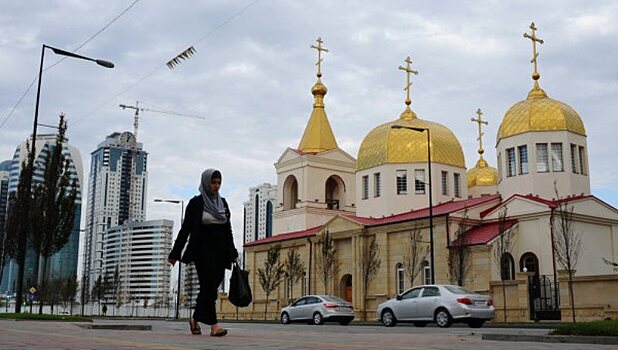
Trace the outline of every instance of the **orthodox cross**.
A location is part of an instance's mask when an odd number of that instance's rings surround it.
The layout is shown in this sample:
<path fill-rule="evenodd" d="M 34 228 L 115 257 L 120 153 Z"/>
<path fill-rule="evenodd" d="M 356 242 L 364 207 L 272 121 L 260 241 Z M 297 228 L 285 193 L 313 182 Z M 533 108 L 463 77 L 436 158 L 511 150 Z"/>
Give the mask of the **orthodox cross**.
<path fill-rule="evenodd" d="M 537 29 L 534 22 L 532 22 L 529 28 L 531 29 L 532 33 L 532 34 L 525 33 L 523 34 L 524 38 L 527 38 L 531 40 L 533 45 L 533 57 L 531 61 L 534 65 L 534 71 L 533 76 L 532 76 L 535 81 L 539 79 L 540 78 L 540 74 L 538 73 L 537 66 L 537 59 L 538 55 L 536 47 L 536 43 L 542 44 L 545 42 L 544 41 L 536 36 L 536 31 Z"/>
<path fill-rule="evenodd" d="M 404 62 L 406 62 L 406 67 L 400 66 L 397 68 L 406 72 L 407 81 L 406 86 L 404 89 L 407 93 L 406 98 L 406 102 L 405 100 L 406 105 L 410 105 L 411 104 L 410 95 L 410 87 L 412 84 L 410 81 L 410 74 L 418 75 L 418 71 L 414 70 L 411 69 L 410 66 L 412 62 L 409 56 L 408 56 Z"/>
<path fill-rule="evenodd" d="M 482 125 L 488 125 L 487 121 L 482 120 L 482 116 L 483 114 L 480 108 L 476 111 L 477 116 L 478 114 L 478 119 L 472 118 L 471 119 L 472 122 L 476 122 L 478 125 L 478 136 L 477 141 L 479 141 L 479 149 L 478 151 L 481 156 L 481 158 L 484 151 L 482 144 L 482 137 L 484 134 L 482 131 Z"/>
<path fill-rule="evenodd" d="M 311 45 L 310 48 L 316 49 L 318 53 L 318 61 L 316 64 L 318 68 L 317 77 L 319 78 L 322 76 L 321 71 L 321 63 L 323 60 L 321 57 L 321 53 L 324 52 L 329 52 L 329 50 L 323 47 L 322 46 L 323 42 L 320 36 L 316 40 L 317 44 L 318 43 L 317 47 L 316 45 Z"/>

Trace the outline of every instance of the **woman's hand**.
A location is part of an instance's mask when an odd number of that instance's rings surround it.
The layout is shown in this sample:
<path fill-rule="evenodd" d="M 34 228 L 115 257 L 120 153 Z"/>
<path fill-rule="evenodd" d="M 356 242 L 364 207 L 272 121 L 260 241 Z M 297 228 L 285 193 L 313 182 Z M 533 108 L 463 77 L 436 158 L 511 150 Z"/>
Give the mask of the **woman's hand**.
<path fill-rule="evenodd" d="M 167 262 L 168 261 L 173 267 L 177 261 L 177 260 L 172 258 L 168 258 Z"/>

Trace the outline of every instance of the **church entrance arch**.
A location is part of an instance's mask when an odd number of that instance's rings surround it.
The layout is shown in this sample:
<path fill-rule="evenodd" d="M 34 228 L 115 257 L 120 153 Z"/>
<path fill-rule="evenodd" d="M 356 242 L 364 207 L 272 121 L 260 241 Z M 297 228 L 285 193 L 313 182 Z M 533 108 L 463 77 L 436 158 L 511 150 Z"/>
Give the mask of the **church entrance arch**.
<path fill-rule="evenodd" d="M 341 178 L 336 175 L 332 175 L 326 180 L 325 187 L 325 195 L 327 207 L 329 209 L 339 210 L 343 205 L 345 197 L 345 184 Z"/>
<path fill-rule="evenodd" d="M 293 175 L 289 175 L 284 182 L 283 191 L 283 210 L 290 210 L 296 208 L 296 204 L 298 200 L 298 183 L 296 177 Z"/>
<path fill-rule="evenodd" d="M 339 295 L 340 297 L 349 302 L 352 303 L 352 278 L 351 274 L 347 274 L 343 276 L 342 277 L 340 282 Z"/>

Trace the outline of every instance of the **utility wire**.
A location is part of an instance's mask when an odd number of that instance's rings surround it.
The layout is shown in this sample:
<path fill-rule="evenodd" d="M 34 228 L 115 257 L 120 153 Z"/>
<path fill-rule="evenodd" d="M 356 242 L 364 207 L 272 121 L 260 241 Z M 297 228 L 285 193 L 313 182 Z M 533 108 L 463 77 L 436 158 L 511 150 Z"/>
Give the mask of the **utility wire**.
<path fill-rule="evenodd" d="M 80 122 L 89 117 L 93 114 L 97 112 L 102 108 L 108 104 L 112 102 L 118 97 L 122 95 L 126 92 L 132 89 L 143 81 L 150 77 L 154 74 L 159 70 L 168 66 L 165 64 L 161 64 L 156 67 L 151 71 L 135 82 L 92 110 L 80 118 L 77 119 L 72 122 L 73 125 Z M 209 37 L 242 14 L 251 7 L 261 0 L 255 0 L 250 3 L 234 14 L 222 22 L 214 28 L 194 42 L 191 46 L 193 46 L 201 42 Z"/>
<path fill-rule="evenodd" d="M 80 45 L 72 51 L 74 53 L 78 51 L 104 31 L 122 16 L 126 13 L 141 0 L 136 0 L 131 4 L 119 14 L 111 20 L 99 30 L 91 36 L 85 41 Z M 0 130 L 5 125 L 12 115 L 15 109 L 19 106 L 34 84 L 38 78 L 38 74 L 37 74 L 24 92 L 1 123 L 0 124 Z M 44 68 L 43 72 L 44 72 L 54 67 L 69 57 L 64 56 L 60 59 L 48 67 Z"/>

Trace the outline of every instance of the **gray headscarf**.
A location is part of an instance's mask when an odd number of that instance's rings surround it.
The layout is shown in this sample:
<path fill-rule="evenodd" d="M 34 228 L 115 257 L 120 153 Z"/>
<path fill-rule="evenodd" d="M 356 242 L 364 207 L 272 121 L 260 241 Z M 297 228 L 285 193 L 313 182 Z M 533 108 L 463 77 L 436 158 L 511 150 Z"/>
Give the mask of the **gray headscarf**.
<path fill-rule="evenodd" d="M 205 170 L 202 174 L 199 190 L 204 202 L 204 213 L 206 216 L 210 216 L 214 219 L 212 223 L 225 223 L 227 220 L 224 203 L 218 192 L 214 193 L 210 191 L 210 184 L 216 171 L 220 177 L 220 172 L 215 169 L 210 168 Z"/>

